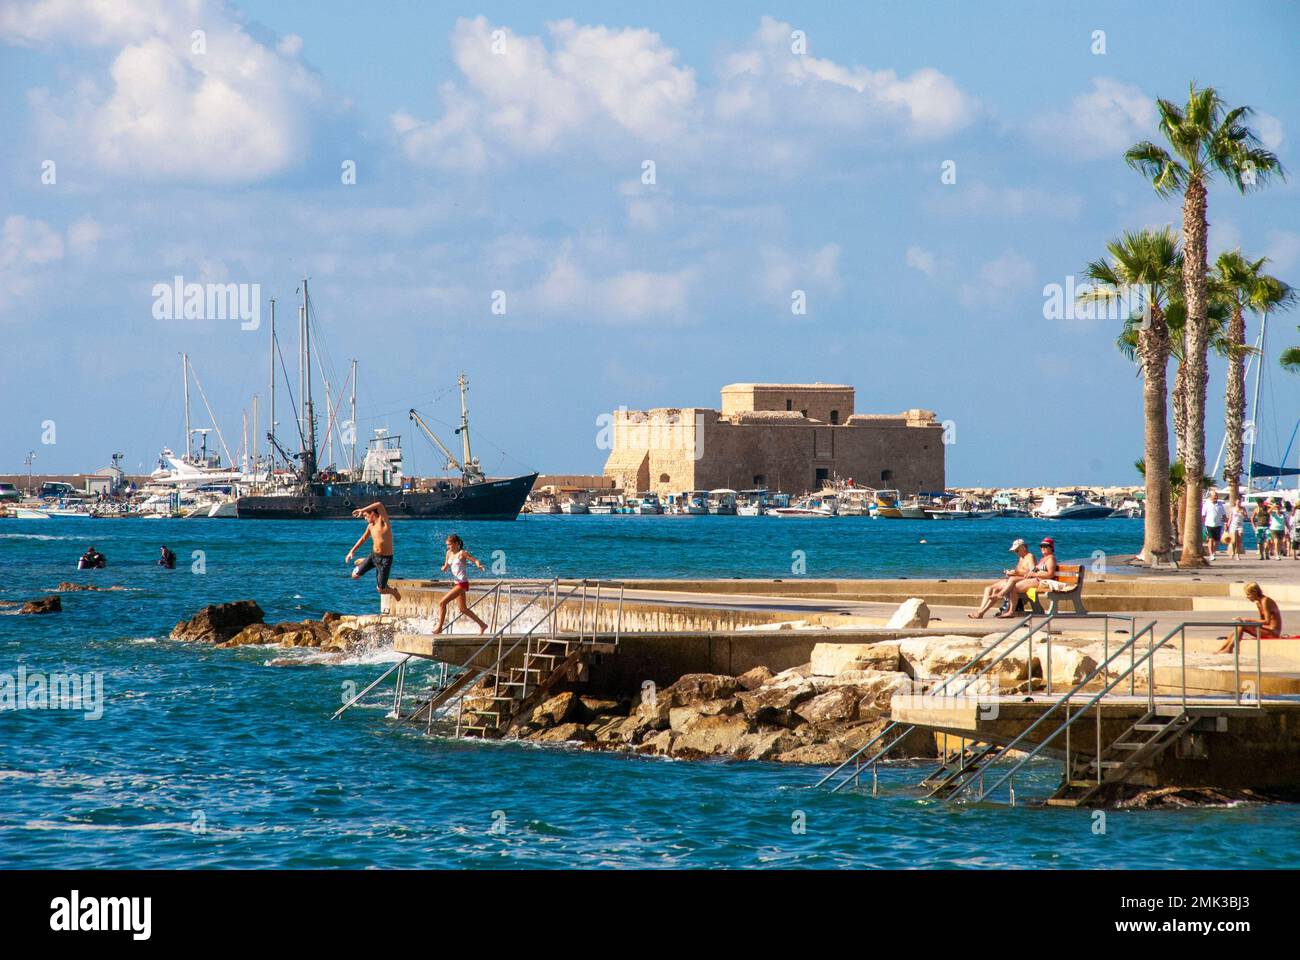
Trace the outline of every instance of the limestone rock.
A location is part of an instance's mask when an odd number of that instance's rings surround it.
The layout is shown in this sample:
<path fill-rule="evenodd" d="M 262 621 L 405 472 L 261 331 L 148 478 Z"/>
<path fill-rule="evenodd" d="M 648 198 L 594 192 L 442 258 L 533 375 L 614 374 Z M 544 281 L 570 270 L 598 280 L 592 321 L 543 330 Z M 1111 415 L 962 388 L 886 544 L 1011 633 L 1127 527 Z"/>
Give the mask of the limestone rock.
<path fill-rule="evenodd" d="M 758 731 L 747 734 L 738 741 L 734 754 L 739 759 L 757 760 L 761 761 L 774 759 L 783 753 L 797 748 L 800 742 L 797 736 L 784 730 Z"/>
<path fill-rule="evenodd" d="M 756 723 L 768 726 L 793 727 L 798 724 L 799 719 L 794 712 L 795 707 L 814 696 L 816 691 L 812 683 L 803 677 L 796 676 L 781 680 L 738 695 L 736 699 L 740 702 L 746 716 Z"/>
<path fill-rule="evenodd" d="M 251 600 L 241 600 L 228 603 L 210 605 L 203 608 L 190 619 L 178 622 L 169 635 L 175 640 L 216 644 L 230 640 L 250 624 L 264 622 L 264 613 L 258 604 Z"/>
<path fill-rule="evenodd" d="M 584 726 L 577 723 L 562 723 L 531 735 L 529 739 L 539 742 L 567 742 L 571 741 L 590 742 L 595 739 L 595 735 Z"/>
<path fill-rule="evenodd" d="M 622 707 L 619 701 L 615 700 L 583 695 L 578 698 L 579 703 L 578 710 L 583 719 L 589 723 L 599 718 L 623 713 Z"/>
<path fill-rule="evenodd" d="M 59 594 L 53 594 L 45 597 L 24 602 L 19 611 L 20 614 L 33 615 L 44 615 L 63 611 Z"/>
<path fill-rule="evenodd" d="M 886 624 L 886 629 L 902 629 L 923 628 L 928 626 L 930 618 L 930 612 L 928 606 L 922 598 L 910 598 L 901 604 Z"/>
<path fill-rule="evenodd" d="M 676 734 L 669 730 L 664 730 L 647 737 L 641 744 L 643 752 L 664 756 L 671 755 Z"/>
<path fill-rule="evenodd" d="M 751 732 L 750 721 L 742 715 L 696 716 L 673 741 L 672 750 L 674 756 L 695 754 L 705 755 L 734 754 L 746 735 Z"/>
<path fill-rule="evenodd" d="M 671 700 L 671 706 L 685 706 L 702 701 L 717 699 L 734 695 L 739 687 L 736 678 L 724 674 L 685 674 L 667 688 L 659 692 L 659 698 Z"/>
<path fill-rule="evenodd" d="M 900 649 L 898 641 L 844 644 L 838 643 L 819 643 L 814 646 L 811 656 L 810 670 L 813 676 L 836 676 L 847 671 L 868 669 L 898 671 L 900 661 Z"/>
<path fill-rule="evenodd" d="M 856 688 L 848 686 L 841 686 L 815 696 L 798 707 L 795 712 L 807 722 L 816 725 L 848 722 L 856 719 L 860 697 Z"/>
<path fill-rule="evenodd" d="M 578 714 L 579 708 L 578 695 L 570 691 L 566 691 L 551 697 L 535 708 L 531 716 L 532 722 L 544 726 L 564 725 Z"/>
<path fill-rule="evenodd" d="M 736 678 L 739 686 L 748 692 L 771 681 L 774 675 L 768 667 L 760 665 L 742 674 Z"/>
<path fill-rule="evenodd" d="M 670 724 L 670 715 L 672 707 L 671 699 L 656 696 L 652 699 L 647 699 L 643 694 L 643 699 L 632 713 L 639 721 L 656 730 L 663 730 L 668 728 Z"/>
<path fill-rule="evenodd" d="M 833 743 L 807 744 L 797 746 L 787 751 L 777 754 L 774 758 L 776 762 L 819 765 L 836 765 L 847 759 L 851 751 L 841 744 Z"/>

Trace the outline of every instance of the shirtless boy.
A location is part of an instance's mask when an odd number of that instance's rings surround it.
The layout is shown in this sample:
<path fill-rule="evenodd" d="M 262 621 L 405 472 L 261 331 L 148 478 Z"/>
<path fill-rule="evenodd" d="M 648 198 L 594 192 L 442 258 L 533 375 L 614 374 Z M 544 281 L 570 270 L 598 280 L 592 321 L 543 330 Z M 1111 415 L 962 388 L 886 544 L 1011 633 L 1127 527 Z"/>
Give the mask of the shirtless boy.
<path fill-rule="evenodd" d="M 351 575 L 354 580 L 371 569 L 376 570 L 377 592 L 391 597 L 400 602 L 401 596 L 398 590 L 388 586 L 394 554 L 392 529 L 387 511 L 381 502 L 377 501 L 367 506 L 353 511 L 353 516 L 367 520 L 367 528 L 347 555 L 346 562 L 352 562 L 355 554 L 368 536 L 372 542 L 372 552 L 366 559 L 357 563 Z"/>

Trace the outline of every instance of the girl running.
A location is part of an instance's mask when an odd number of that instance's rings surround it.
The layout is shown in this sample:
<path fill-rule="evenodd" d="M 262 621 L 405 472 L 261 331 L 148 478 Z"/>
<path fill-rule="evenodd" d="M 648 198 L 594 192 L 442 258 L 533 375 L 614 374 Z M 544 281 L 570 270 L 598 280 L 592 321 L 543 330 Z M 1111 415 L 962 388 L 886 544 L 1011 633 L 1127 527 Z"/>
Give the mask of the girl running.
<path fill-rule="evenodd" d="M 466 599 L 470 585 L 467 572 L 468 564 L 473 563 L 481 572 L 485 569 L 482 563 L 465 549 L 462 539 L 457 534 L 451 534 L 445 539 L 446 551 L 444 562 L 440 569 L 445 572 L 450 569 L 454 586 L 439 600 L 439 618 L 435 633 L 441 633 L 445 622 L 447 606 L 455 599 L 460 613 L 478 624 L 480 635 L 486 631 L 487 624 L 470 610 Z"/>

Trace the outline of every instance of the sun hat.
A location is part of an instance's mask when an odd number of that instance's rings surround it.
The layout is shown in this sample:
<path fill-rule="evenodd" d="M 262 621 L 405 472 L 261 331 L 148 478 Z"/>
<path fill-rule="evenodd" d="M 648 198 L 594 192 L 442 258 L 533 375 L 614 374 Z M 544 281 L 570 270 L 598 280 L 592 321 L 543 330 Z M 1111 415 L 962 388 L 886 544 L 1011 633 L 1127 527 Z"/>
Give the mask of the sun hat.
<path fill-rule="evenodd" d="M 1050 536 L 1045 536 L 1040 542 L 1040 546 L 1049 546 L 1055 549 L 1055 543 L 1054 539 Z"/>
<path fill-rule="evenodd" d="M 1008 552 L 1016 552 L 1019 548 L 1028 546 L 1022 538 L 1016 538 L 1011 544 Z"/>

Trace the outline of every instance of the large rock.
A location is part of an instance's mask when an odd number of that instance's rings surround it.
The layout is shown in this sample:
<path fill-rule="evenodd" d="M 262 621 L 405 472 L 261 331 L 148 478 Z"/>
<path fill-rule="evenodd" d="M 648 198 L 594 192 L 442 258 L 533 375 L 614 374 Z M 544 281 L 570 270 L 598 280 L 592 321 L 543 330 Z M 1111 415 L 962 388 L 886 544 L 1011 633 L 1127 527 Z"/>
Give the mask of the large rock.
<path fill-rule="evenodd" d="M 659 692 L 658 698 L 670 701 L 670 706 L 686 706 L 703 701 L 712 700 L 732 696 L 737 692 L 739 686 L 736 678 L 728 675 L 699 673 L 684 675 L 667 688 Z"/>
<path fill-rule="evenodd" d="M 733 714 L 741 712 L 740 704 L 733 698 L 710 700 L 682 707 L 673 707 L 669 709 L 669 726 L 672 730 L 681 731 L 691 724 L 696 717 L 705 716 L 720 716 Z"/>
<path fill-rule="evenodd" d="M 753 690 L 771 681 L 774 675 L 770 669 L 764 665 L 760 665 L 742 674 L 736 678 L 739 686 L 747 691 Z"/>
<path fill-rule="evenodd" d="M 846 671 L 869 669 L 895 671 L 899 669 L 900 657 L 900 644 L 894 641 L 873 643 L 819 643 L 813 646 L 810 667 L 813 676 L 835 676 Z"/>
<path fill-rule="evenodd" d="M 577 723 L 563 723 L 530 735 L 529 739 L 539 742 L 568 742 L 572 741 L 589 742 L 595 739 L 595 735 L 584 726 Z"/>
<path fill-rule="evenodd" d="M 565 691 L 548 699 L 535 708 L 531 716 L 532 722 L 544 727 L 556 725 L 562 725 L 578 715 L 580 707 L 578 695 L 570 691 Z"/>
<path fill-rule="evenodd" d="M 817 744 L 804 744 L 779 754 L 774 757 L 777 762 L 820 765 L 837 765 L 848 758 L 851 751 L 841 744 L 832 742 Z"/>
<path fill-rule="evenodd" d="M 679 734 L 672 743 L 672 752 L 674 756 L 687 755 L 733 755 L 744 742 L 745 736 L 753 731 L 750 722 L 744 715 L 718 715 L 714 716 L 696 716 Z"/>
<path fill-rule="evenodd" d="M 796 707 L 817 694 L 814 685 L 806 678 L 795 675 L 738 695 L 736 699 L 740 702 L 745 715 L 754 722 L 765 726 L 794 727 L 801 721 L 794 711 Z"/>
<path fill-rule="evenodd" d="M 585 722 L 590 723 L 601 718 L 606 718 L 616 715 L 621 715 L 625 712 L 618 700 L 582 695 L 579 698 L 579 712 L 581 717 Z"/>
<path fill-rule="evenodd" d="M 924 628 L 928 626 L 930 618 L 930 612 L 928 606 L 922 598 L 909 598 L 899 606 L 886 624 L 886 629 L 903 629 Z"/>
<path fill-rule="evenodd" d="M 19 611 L 20 614 L 33 615 L 42 615 L 56 613 L 62 610 L 61 600 L 58 593 L 38 599 L 24 602 Z"/>
<path fill-rule="evenodd" d="M 899 642 L 902 667 L 913 676 L 922 679 L 943 679 L 954 676 L 989 646 L 996 635 L 980 638 L 948 636 L 905 638 Z M 1012 686 L 1029 678 L 1030 665 L 1027 659 L 1027 644 L 1020 644 L 991 671 L 991 676 L 1003 685 Z M 1004 642 L 991 652 L 985 655 L 961 676 L 973 676 L 1016 643 L 1013 639 Z M 1042 676 L 1042 669 L 1039 657 L 1043 646 L 1035 642 L 1032 668 L 1034 676 Z"/>
<path fill-rule="evenodd" d="M 800 705 L 795 712 L 809 724 L 820 725 L 850 722 L 857 718 L 859 702 L 862 698 L 854 686 L 840 686 L 817 695 Z"/>
<path fill-rule="evenodd" d="M 259 605 L 251 600 L 241 600 L 228 603 L 210 605 L 203 608 L 190 619 L 178 622 L 169 635 L 175 640 L 216 644 L 230 640 L 251 624 L 264 622 L 264 614 Z"/>

